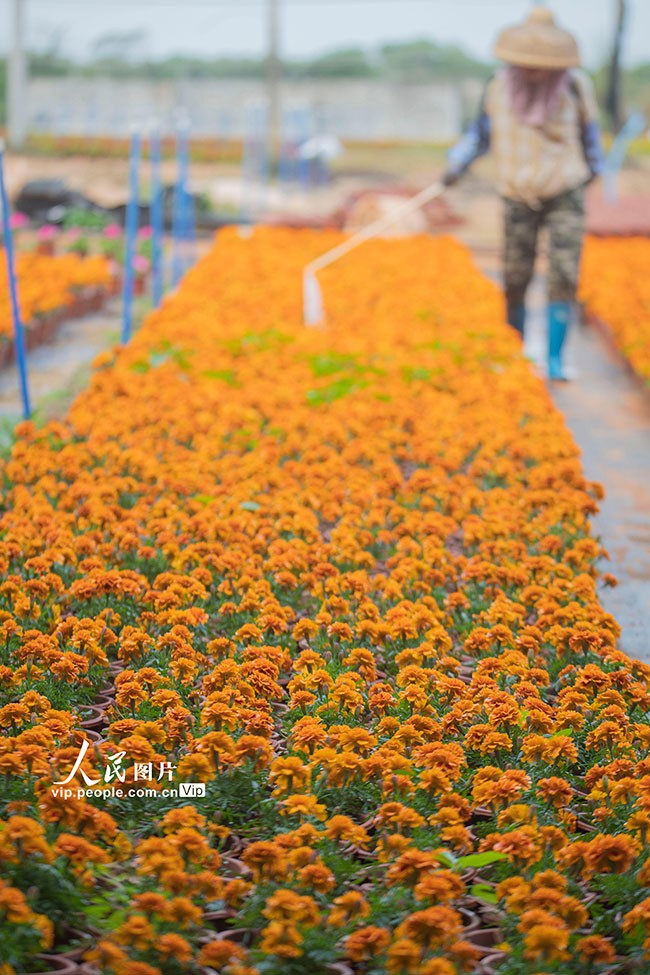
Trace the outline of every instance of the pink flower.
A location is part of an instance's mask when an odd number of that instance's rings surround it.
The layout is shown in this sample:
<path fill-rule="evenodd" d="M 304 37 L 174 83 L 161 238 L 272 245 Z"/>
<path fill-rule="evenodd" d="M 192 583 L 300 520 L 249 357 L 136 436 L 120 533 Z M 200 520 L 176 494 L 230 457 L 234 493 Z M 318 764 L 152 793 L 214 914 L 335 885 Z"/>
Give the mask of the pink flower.
<path fill-rule="evenodd" d="M 141 227 L 138 231 L 138 237 L 141 239 L 150 239 L 153 234 L 153 228 L 149 225 Z"/>
<path fill-rule="evenodd" d="M 29 218 L 24 214 L 19 211 L 14 212 L 16 213 L 12 213 L 9 219 L 9 225 L 12 230 L 22 229 L 30 223 Z"/>
<path fill-rule="evenodd" d="M 103 236 L 108 239 L 114 239 L 119 238 L 122 234 L 122 227 L 118 224 L 114 223 L 106 226 L 103 232 Z"/>
<path fill-rule="evenodd" d="M 48 241 L 53 239 L 58 234 L 58 229 L 53 225 L 49 224 L 45 224 L 38 229 L 37 234 L 37 239 L 40 241 Z"/>
<path fill-rule="evenodd" d="M 141 274 L 147 273 L 150 267 L 150 262 L 145 256 L 141 255 L 134 255 L 132 265 L 135 271 Z"/>

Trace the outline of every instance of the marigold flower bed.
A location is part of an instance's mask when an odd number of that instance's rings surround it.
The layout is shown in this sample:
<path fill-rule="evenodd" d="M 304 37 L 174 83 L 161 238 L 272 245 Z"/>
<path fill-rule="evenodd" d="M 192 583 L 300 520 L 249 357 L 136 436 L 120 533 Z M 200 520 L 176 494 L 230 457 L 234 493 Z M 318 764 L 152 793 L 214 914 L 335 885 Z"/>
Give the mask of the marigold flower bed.
<path fill-rule="evenodd" d="M 626 238 L 587 238 L 581 276 L 580 297 L 590 314 L 605 324 L 617 348 L 646 384 L 650 384 L 650 284 L 647 273 L 650 262 L 650 239 L 643 237 Z"/>
<path fill-rule="evenodd" d="M 52 256 L 31 252 L 21 252 L 16 259 L 16 277 L 22 321 L 26 329 L 26 339 L 29 347 L 47 340 L 65 318 L 97 309 L 114 289 L 115 282 L 110 263 L 102 256 L 81 257 L 72 253 L 59 256 Z M 13 355 L 13 328 L 6 265 L 4 254 L 0 254 L 0 365 L 4 365 Z"/>
<path fill-rule="evenodd" d="M 337 234 L 258 229 L 247 241 L 228 231 L 126 347 L 100 357 L 90 388 L 76 400 L 65 423 L 20 424 L 18 441 L 3 468 L 0 707 L 2 796 L 0 919 L 6 973 L 46 968 L 36 953 L 78 944 L 92 971 L 123 975 L 339 973 L 449 975 L 497 970 L 505 975 L 614 972 L 650 956 L 649 668 L 615 649 L 619 627 L 598 602 L 597 544 L 588 527 L 601 490 L 584 480 L 575 443 L 503 320 L 502 299 L 456 241 L 427 238 L 371 243 L 322 275 L 329 315 L 326 331 L 302 327 L 299 269 L 339 239 Z M 166 794 L 189 783 L 205 784 L 205 797 Z M 106 796 L 77 796 L 91 781 Z"/>

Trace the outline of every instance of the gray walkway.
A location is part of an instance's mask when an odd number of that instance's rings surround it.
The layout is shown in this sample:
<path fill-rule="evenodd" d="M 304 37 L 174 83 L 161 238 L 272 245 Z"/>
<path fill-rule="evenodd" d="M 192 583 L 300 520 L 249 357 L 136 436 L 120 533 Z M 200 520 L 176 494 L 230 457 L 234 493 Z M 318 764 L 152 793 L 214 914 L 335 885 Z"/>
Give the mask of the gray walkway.
<path fill-rule="evenodd" d="M 28 352 L 28 372 L 32 408 L 36 415 L 62 415 L 71 399 L 86 386 L 90 375 L 92 361 L 102 351 L 120 341 L 120 298 L 113 298 L 101 312 L 64 322 L 58 330 L 52 341 Z M 13 364 L 0 371 L 0 419 L 5 425 L 12 424 L 22 418 L 22 411 L 17 368 Z"/>

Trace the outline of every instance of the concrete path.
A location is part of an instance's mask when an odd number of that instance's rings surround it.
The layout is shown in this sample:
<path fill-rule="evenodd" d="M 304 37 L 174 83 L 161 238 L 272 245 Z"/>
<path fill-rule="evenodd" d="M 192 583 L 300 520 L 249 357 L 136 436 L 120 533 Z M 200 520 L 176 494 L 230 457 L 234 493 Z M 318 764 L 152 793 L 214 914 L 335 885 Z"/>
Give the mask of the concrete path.
<path fill-rule="evenodd" d="M 600 535 L 610 557 L 608 568 L 618 578 L 620 585 L 614 589 L 605 589 L 601 594 L 602 602 L 622 626 L 621 648 L 630 655 L 650 662 L 650 390 L 646 392 L 629 373 L 593 327 L 579 324 L 573 328 L 572 358 L 580 374 L 573 383 L 553 384 L 553 397 L 582 451 L 586 476 L 603 484 L 606 494 L 599 514 L 594 520 L 594 531 Z"/>
<path fill-rule="evenodd" d="M 86 386 L 90 375 L 92 361 L 102 351 L 120 341 L 120 298 L 114 298 L 98 313 L 66 321 L 61 325 L 52 341 L 28 352 L 28 368 L 30 395 L 35 416 L 62 416 L 72 398 Z M 0 371 L 0 418 L 6 428 L 22 418 L 22 412 L 17 367 L 13 364 Z"/>

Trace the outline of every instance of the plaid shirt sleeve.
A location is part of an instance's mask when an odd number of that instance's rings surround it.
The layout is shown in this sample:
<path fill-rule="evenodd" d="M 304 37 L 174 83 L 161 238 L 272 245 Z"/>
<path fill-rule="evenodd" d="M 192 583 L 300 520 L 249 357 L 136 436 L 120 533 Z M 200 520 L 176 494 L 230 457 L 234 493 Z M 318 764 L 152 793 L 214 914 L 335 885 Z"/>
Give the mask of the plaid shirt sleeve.
<path fill-rule="evenodd" d="M 491 142 L 491 126 L 490 119 L 485 109 L 486 96 L 484 92 L 478 114 L 468 127 L 459 141 L 449 152 L 447 157 L 448 171 L 456 176 L 461 174 L 478 158 L 484 155 L 489 151 Z"/>
<path fill-rule="evenodd" d="M 601 133 L 599 121 L 599 111 L 592 83 L 588 76 L 581 71 L 574 73 L 573 82 L 580 106 L 581 122 L 581 135 L 583 148 L 586 160 L 593 177 L 597 177 L 603 173 L 605 166 L 605 156 L 602 144 Z"/>

